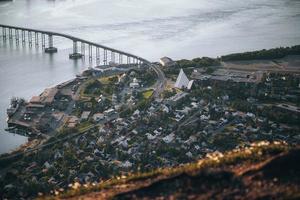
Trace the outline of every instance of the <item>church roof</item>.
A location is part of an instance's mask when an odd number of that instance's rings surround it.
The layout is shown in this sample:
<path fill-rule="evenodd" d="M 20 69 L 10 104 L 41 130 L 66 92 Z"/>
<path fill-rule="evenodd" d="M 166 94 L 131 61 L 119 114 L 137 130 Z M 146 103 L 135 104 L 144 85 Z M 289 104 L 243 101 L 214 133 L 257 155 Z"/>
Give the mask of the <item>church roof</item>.
<path fill-rule="evenodd" d="M 194 80 L 189 81 L 188 77 L 186 75 L 183 70 L 184 69 L 181 69 L 176 81 L 175 85 L 173 85 L 177 88 L 181 88 L 179 89 L 185 88 L 190 89 L 192 87 L 193 81 Z"/>

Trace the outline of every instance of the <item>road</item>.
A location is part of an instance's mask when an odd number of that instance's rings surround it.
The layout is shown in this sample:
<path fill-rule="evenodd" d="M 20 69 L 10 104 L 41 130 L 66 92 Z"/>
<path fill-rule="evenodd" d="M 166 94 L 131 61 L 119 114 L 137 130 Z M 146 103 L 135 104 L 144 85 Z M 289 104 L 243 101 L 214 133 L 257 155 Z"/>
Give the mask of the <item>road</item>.
<path fill-rule="evenodd" d="M 99 125 L 92 125 L 88 127 L 87 127 L 83 130 L 79 132 L 67 135 L 67 136 L 56 140 L 45 144 L 40 145 L 37 147 L 24 151 L 16 153 L 6 156 L 0 158 L 0 161 L 3 160 L 9 159 L 14 157 L 29 153 L 39 150 L 43 148 L 45 148 L 55 144 L 59 142 L 65 141 L 78 136 L 81 135 L 87 134 L 89 131 L 98 126 Z"/>
<path fill-rule="evenodd" d="M 154 96 L 156 99 L 161 97 L 160 96 L 160 95 L 164 90 L 166 86 L 167 81 L 164 73 L 160 68 L 158 65 L 154 64 L 150 64 L 150 67 L 154 70 L 158 77 L 157 76 L 156 89 L 154 91 Z"/>
<path fill-rule="evenodd" d="M 201 110 L 197 110 L 199 111 L 196 111 L 193 115 L 189 117 L 181 123 L 178 126 L 177 130 L 173 131 L 173 133 L 179 130 L 183 127 L 188 125 L 200 119 L 196 116 L 201 113 Z M 236 120 L 232 120 L 230 121 L 226 123 L 225 123 L 215 130 L 214 131 L 215 135 L 216 134 L 223 132 L 225 128 L 226 128 L 234 124 L 235 122 L 236 124 Z"/>

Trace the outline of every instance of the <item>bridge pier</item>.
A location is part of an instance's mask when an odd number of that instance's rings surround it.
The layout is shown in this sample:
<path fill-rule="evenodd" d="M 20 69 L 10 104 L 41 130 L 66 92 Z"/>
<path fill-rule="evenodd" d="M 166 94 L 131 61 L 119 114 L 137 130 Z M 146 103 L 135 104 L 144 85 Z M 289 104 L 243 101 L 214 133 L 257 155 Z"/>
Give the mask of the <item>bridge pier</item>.
<path fill-rule="evenodd" d="M 127 56 L 127 64 L 130 64 L 131 60 L 131 58 Z"/>
<path fill-rule="evenodd" d="M 17 29 L 15 29 L 15 36 L 16 42 L 19 42 L 19 30 Z"/>
<path fill-rule="evenodd" d="M 111 54 L 111 62 L 114 63 L 115 63 L 115 52 L 112 51 Z"/>
<path fill-rule="evenodd" d="M 6 40 L 6 36 L 7 38 L 6 33 L 6 28 L 4 27 L 2 27 L 2 30 L 3 40 Z"/>
<path fill-rule="evenodd" d="M 41 40 L 43 50 L 45 47 L 45 34 L 42 33 L 41 36 Z"/>
<path fill-rule="evenodd" d="M 39 45 L 39 41 L 38 32 L 35 32 L 35 45 L 38 46 Z"/>
<path fill-rule="evenodd" d="M 23 45 L 25 42 L 25 31 L 23 29 L 21 32 L 21 37 Z"/>
<path fill-rule="evenodd" d="M 57 51 L 57 47 L 56 49 L 53 45 L 53 36 L 49 34 L 48 37 L 48 43 L 49 47 L 47 48 L 45 48 L 45 53 L 56 53 Z"/>
<path fill-rule="evenodd" d="M 29 45 L 31 48 L 32 44 L 32 32 L 30 31 L 28 31 L 28 39 Z"/>
<path fill-rule="evenodd" d="M 12 29 L 11 28 L 7 29 L 9 30 L 9 40 L 12 40 L 12 36 L 13 38 L 12 33 Z"/>
<path fill-rule="evenodd" d="M 107 62 L 107 51 L 108 50 L 104 49 L 104 60 L 103 58 L 104 65 L 105 65 L 109 64 Z"/>
<path fill-rule="evenodd" d="M 88 48 L 89 46 L 89 60 L 91 63 L 92 59 L 92 45 L 89 44 Z"/>
<path fill-rule="evenodd" d="M 81 42 L 81 53 L 83 56 L 84 58 L 85 54 L 85 43 Z"/>
<path fill-rule="evenodd" d="M 69 58 L 72 59 L 79 59 L 83 57 L 84 56 L 80 53 L 78 53 L 78 49 L 77 42 L 76 40 L 73 40 L 73 53 L 71 54 L 69 54 Z"/>
<path fill-rule="evenodd" d="M 97 46 L 96 49 L 96 64 L 99 66 L 101 64 L 100 57 L 100 50 Z"/>
<path fill-rule="evenodd" d="M 119 64 L 122 64 L 122 57 L 120 53 L 119 56 Z"/>

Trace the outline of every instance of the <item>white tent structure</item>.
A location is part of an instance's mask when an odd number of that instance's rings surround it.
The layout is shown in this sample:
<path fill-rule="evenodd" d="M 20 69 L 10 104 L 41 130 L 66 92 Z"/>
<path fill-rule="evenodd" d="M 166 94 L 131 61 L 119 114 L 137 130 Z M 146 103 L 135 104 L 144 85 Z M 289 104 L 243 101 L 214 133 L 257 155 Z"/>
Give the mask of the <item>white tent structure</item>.
<path fill-rule="evenodd" d="M 184 88 L 191 89 L 193 82 L 193 80 L 190 81 L 187 77 L 183 70 L 184 69 L 181 69 L 176 81 L 175 85 L 173 86 L 180 89 Z"/>

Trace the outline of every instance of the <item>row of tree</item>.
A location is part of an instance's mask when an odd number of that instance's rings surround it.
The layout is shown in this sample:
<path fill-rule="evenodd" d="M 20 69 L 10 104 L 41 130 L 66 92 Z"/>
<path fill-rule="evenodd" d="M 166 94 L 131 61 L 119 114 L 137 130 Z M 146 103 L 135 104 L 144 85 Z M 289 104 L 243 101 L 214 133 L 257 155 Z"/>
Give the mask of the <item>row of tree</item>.
<path fill-rule="evenodd" d="M 220 64 L 219 59 L 206 57 L 201 57 L 203 58 L 195 58 L 191 60 L 188 60 L 184 59 L 176 61 L 177 66 L 180 68 L 198 67 L 203 67 L 216 66 Z"/>
<path fill-rule="evenodd" d="M 288 55 L 300 55 L 300 45 L 296 45 L 296 46 L 289 47 L 285 47 L 275 48 L 267 50 L 265 49 L 257 51 L 248 52 L 240 53 L 236 53 L 223 56 L 221 56 L 221 60 L 224 61 L 230 61 L 247 60 L 251 60 L 258 59 L 256 60 L 267 59 L 275 59 L 282 58 Z"/>
<path fill-rule="evenodd" d="M 201 58 L 195 58 L 191 60 L 184 59 L 176 61 L 175 69 L 176 68 L 182 68 L 203 67 L 207 67 L 216 66 L 220 65 L 220 61 L 229 61 L 248 60 L 252 60 L 271 59 L 275 59 L 282 58 L 288 55 L 300 55 L 300 45 L 295 45 L 297 46 L 287 47 L 282 47 L 270 49 L 266 50 L 266 49 L 256 51 L 240 53 L 236 53 L 222 56 L 218 58 L 203 57 Z"/>

